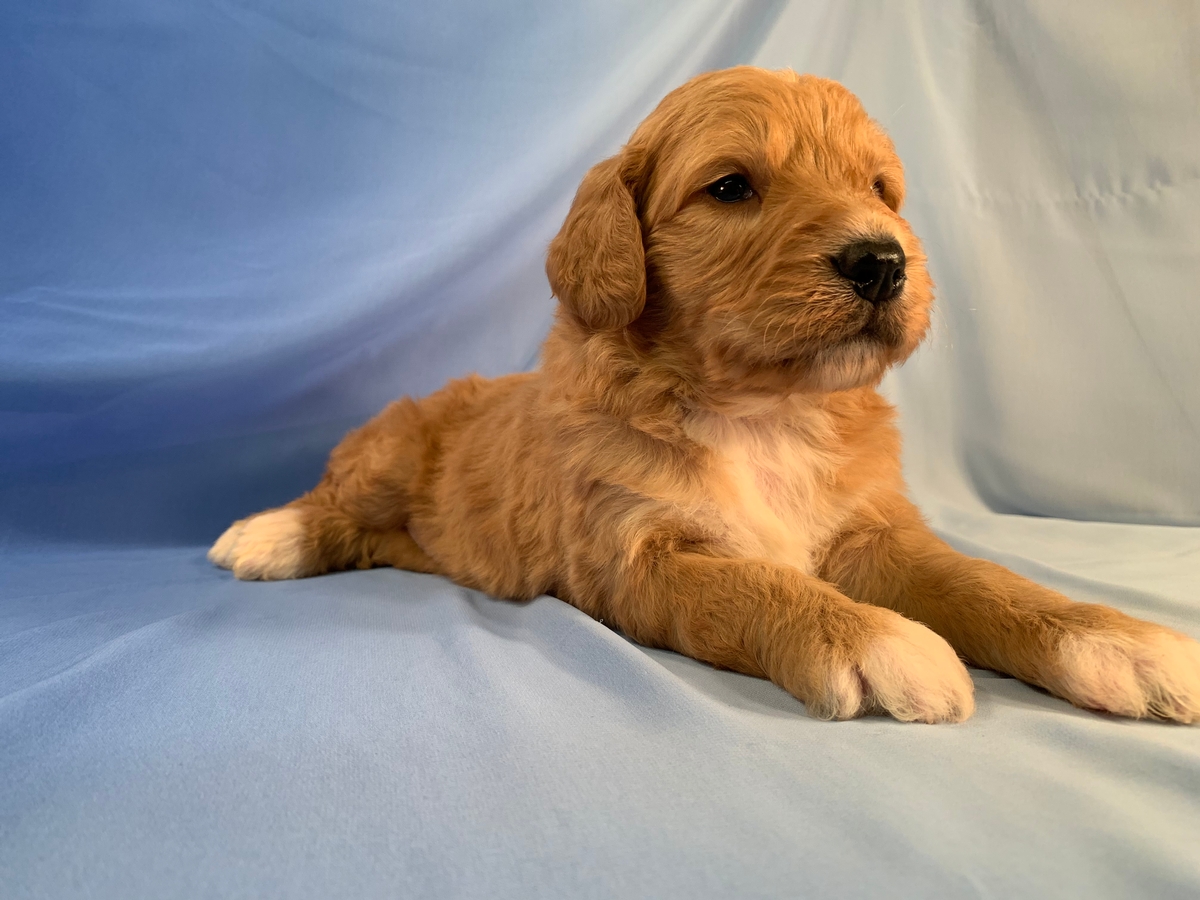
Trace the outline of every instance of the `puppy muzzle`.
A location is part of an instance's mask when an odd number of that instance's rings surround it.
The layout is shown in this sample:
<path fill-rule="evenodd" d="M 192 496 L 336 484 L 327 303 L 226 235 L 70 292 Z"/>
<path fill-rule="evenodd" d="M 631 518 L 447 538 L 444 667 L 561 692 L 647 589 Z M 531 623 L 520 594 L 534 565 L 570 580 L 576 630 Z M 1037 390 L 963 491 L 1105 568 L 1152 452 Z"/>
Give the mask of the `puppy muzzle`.
<path fill-rule="evenodd" d="M 902 291 L 906 278 L 906 257 L 900 244 L 893 239 L 880 240 L 859 240 L 848 245 L 832 258 L 833 266 L 839 275 L 851 283 L 856 294 L 871 303 L 878 305 L 893 299 Z"/>

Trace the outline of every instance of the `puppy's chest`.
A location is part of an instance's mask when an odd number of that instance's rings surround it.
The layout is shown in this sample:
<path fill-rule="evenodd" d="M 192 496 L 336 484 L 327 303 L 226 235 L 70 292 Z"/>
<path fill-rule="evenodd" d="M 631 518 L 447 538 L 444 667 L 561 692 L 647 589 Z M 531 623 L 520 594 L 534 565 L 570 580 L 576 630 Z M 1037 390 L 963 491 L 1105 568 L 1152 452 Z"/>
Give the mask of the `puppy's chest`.
<path fill-rule="evenodd" d="M 709 449 L 710 475 L 705 481 L 705 513 L 718 519 L 713 524 L 739 555 L 766 558 L 812 572 L 816 558 L 828 545 L 853 512 L 853 500 L 835 487 L 842 457 L 817 420 L 809 430 L 763 421 L 724 420 L 705 423 L 695 430 L 694 437 Z"/>

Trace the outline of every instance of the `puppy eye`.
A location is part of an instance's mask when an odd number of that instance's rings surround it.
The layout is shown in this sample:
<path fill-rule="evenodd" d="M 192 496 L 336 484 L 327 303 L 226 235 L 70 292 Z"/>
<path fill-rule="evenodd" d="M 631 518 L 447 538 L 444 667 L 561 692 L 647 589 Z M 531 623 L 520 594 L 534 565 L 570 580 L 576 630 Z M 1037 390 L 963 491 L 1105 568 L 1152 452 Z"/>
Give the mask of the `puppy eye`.
<path fill-rule="evenodd" d="M 747 179 L 739 174 L 732 174 L 723 177 L 707 187 L 707 191 L 710 195 L 719 201 L 726 203 L 733 203 L 750 199 L 755 194 Z"/>
<path fill-rule="evenodd" d="M 873 192 L 881 199 L 884 197 L 885 189 L 885 185 L 882 179 L 878 179 L 873 183 L 872 188 Z"/>

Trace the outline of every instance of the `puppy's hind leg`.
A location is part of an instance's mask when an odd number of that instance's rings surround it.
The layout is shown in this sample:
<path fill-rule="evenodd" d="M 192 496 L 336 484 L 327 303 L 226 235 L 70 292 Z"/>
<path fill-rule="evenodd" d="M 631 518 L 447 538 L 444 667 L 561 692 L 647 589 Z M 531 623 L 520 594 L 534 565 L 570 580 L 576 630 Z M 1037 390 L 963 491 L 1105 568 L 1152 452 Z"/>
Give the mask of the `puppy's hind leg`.
<path fill-rule="evenodd" d="M 211 548 L 208 558 L 217 565 L 231 569 L 238 578 L 249 580 L 275 580 L 305 577 L 343 569 L 387 565 L 427 572 L 437 571 L 435 565 L 406 532 L 411 486 L 421 466 L 422 418 L 418 406 L 406 398 L 391 405 L 372 421 L 347 436 L 331 455 L 323 479 L 314 490 L 287 505 L 234 523 Z"/>
<path fill-rule="evenodd" d="M 388 566 L 411 571 L 432 574 L 442 574 L 441 570 L 414 540 L 406 529 L 401 529 L 384 532 L 371 533 L 366 540 L 367 557 L 371 566 Z"/>
<path fill-rule="evenodd" d="M 294 504 L 239 520 L 229 527 L 209 550 L 208 559 L 216 565 L 233 570 L 237 577 L 244 580 L 275 580 L 296 578 L 315 574 L 309 537 L 303 512 Z"/>

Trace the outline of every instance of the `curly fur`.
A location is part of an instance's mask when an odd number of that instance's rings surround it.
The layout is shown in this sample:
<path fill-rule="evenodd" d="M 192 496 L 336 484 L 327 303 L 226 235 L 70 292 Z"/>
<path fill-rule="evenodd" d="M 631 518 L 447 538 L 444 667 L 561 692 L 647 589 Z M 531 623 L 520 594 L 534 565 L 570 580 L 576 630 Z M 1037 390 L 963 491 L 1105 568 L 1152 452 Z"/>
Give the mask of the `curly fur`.
<path fill-rule="evenodd" d="M 336 447 L 320 485 L 288 506 L 236 524 L 215 544 L 210 558 L 243 578 L 288 578 L 381 564 L 441 574 L 502 598 L 527 598 L 550 592 L 645 644 L 673 649 L 715 665 L 772 679 L 826 719 L 883 711 L 905 721 L 961 721 L 973 712 L 973 686 L 962 661 L 1006 672 L 1089 708 L 1190 722 L 1200 718 L 1200 647 L 1183 636 L 1104 607 L 1078 604 L 989 562 L 963 557 L 933 535 L 905 495 L 893 411 L 874 389 L 887 369 L 908 357 L 926 333 L 933 293 L 920 243 L 901 216 L 904 176 L 891 142 L 850 93 L 837 83 L 791 73 L 738 68 L 700 76 L 667 96 L 618 154 L 590 170 L 548 255 L 547 274 L 561 306 L 537 371 L 490 380 L 467 377 L 422 400 L 400 399 Z M 830 262 L 842 247 L 862 239 L 895 239 L 908 260 L 901 294 L 881 305 L 862 300 Z M 730 172 L 746 176 L 755 195 L 737 204 L 718 203 L 704 188 Z"/>

